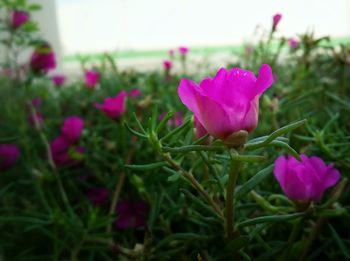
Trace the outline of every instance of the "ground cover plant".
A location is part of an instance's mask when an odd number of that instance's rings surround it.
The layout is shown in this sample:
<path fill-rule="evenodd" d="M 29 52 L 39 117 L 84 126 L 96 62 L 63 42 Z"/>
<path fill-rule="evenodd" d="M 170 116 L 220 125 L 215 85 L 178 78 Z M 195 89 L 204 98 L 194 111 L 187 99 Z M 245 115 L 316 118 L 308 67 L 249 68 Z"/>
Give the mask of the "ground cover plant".
<path fill-rule="evenodd" d="M 82 78 L 52 74 L 57 62 L 51 44 L 39 37 L 38 29 L 30 14 L 40 7 L 20 0 L 0 2 L 4 17 L 1 21 L 1 42 L 6 50 L 7 57 L 1 66 L 0 87 L 0 260 L 283 260 L 350 260 L 349 220 L 350 118 L 350 43 L 334 44 L 328 37 L 316 38 L 312 31 L 288 39 L 278 34 L 278 24 L 284 21 L 280 13 L 272 17 L 271 28 L 262 31 L 260 41 L 246 44 L 241 51 L 226 58 L 231 62 L 219 68 L 199 68 L 192 66 L 191 49 L 183 46 L 164 55 L 163 70 L 140 72 L 136 70 L 121 71 L 110 54 L 102 54 L 99 62 L 81 59 Z M 29 49 L 32 53 L 27 63 L 19 63 L 19 55 Z"/>

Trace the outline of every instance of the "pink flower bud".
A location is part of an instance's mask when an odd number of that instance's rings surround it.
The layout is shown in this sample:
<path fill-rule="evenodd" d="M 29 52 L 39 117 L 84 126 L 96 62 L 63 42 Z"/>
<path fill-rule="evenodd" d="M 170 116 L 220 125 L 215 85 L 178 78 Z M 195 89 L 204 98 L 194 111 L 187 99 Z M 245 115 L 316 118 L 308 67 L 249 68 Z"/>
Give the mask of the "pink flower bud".
<path fill-rule="evenodd" d="M 168 71 L 172 68 L 173 64 L 170 60 L 164 60 L 163 63 L 164 70 Z"/>
<path fill-rule="evenodd" d="M 116 97 L 109 97 L 105 99 L 103 104 L 95 104 L 95 107 L 100 110 L 104 112 L 109 118 L 114 119 L 118 119 L 124 114 L 125 110 L 125 100 L 127 96 L 127 94 L 125 91 L 121 91 Z"/>
<path fill-rule="evenodd" d="M 11 13 L 11 21 L 10 21 L 12 29 L 17 29 L 27 22 L 30 18 L 29 13 L 28 13 L 24 11 L 17 10 L 13 10 Z"/>
<path fill-rule="evenodd" d="M 280 155 L 275 162 L 274 174 L 282 189 L 288 198 L 298 201 L 319 201 L 322 197 L 323 194 L 326 189 L 336 184 L 340 177 L 339 171 L 333 168 L 333 164 L 327 165 L 319 158 L 314 156 L 309 158 L 305 155 L 301 155 L 301 162 L 291 156 L 285 157 Z"/>
<path fill-rule="evenodd" d="M 13 144 L 0 144 L 0 172 L 4 171 L 8 169 L 15 164 L 20 155 L 20 152 L 17 146 Z"/>
<path fill-rule="evenodd" d="M 90 70 L 89 70 L 85 72 L 85 83 L 86 87 L 91 89 L 95 87 L 98 82 L 100 78 L 100 73 L 96 71 Z"/>
<path fill-rule="evenodd" d="M 288 41 L 289 46 L 293 49 L 296 49 L 299 45 L 299 41 L 298 41 L 295 39 L 294 38 L 290 38 Z"/>
<path fill-rule="evenodd" d="M 274 15 L 273 18 L 273 31 L 275 31 L 282 17 L 282 14 L 278 13 Z"/>
<path fill-rule="evenodd" d="M 252 132 L 256 127 L 258 122 L 259 102 L 259 98 L 265 90 L 269 88 L 273 82 L 273 77 L 271 69 L 269 65 L 263 64 L 259 71 L 258 78 L 250 71 L 245 70 L 238 68 L 234 68 L 230 70 L 223 68 L 219 70 L 214 78 L 207 78 L 201 81 L 199 85 L 192 81 L 187 79 L 182 79 L 178 88 L 178 93 L 182 103 L 186 105 L 188 109 L 192 111 L 198 120 L 208 132 L 211 136 L 230 142 L 229 136 L 240 131 Z"/>
<path fill-rule="evenodd" d="M 31 70 L 35 73 L 46 73 L 50 70 L 54 69 L 56 66 L 56 60 L 55 55 L 52 49 L 49 44 L 45 43 L 43 43 L 37 46 L 32 54 L 30 61 L 30 66 Z"/>
<path fill-rule="evenodd" d="M 79 139 L 81 135 L 82 131 L 84 127 L 84 121 L 79 117 L 75 116 L 71 116 L 66 118 L 62 127 L 61 130 L 62 135 L 63 135 L 70 144 L 72 144 L 76 143 Z"/>
<path fill-rule="evenodd" d="M 64 85 L 66 78 L 64 75 L 60 75 L 58 74 L 53 76 L 52 75 L 51 79 L 54 85 L 58 87 Z"/>

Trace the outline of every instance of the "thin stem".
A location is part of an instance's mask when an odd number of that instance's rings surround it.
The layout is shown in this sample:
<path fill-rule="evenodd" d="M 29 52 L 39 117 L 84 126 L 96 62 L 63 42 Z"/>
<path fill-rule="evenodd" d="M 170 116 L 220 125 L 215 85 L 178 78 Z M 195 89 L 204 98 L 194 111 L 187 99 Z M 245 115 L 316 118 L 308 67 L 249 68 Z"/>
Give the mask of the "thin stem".
<path fill-rule="evenodd" d="M 173 160 L 169 154 L 166 153 L 162 155 L 164 159 L 165 160 L 176 170 L 180 172 L 190 183 L 208 202 L 212 207 L 219 217 L 224 217 L 220 208 L 202 186 L 194 177 Z"/>
<path fill-rule="evenodd" d="M 238 176 L 239 172 L 240 165 L 240 161 L 238 161 L 231 159 L 230 169 L 229 174 L 229 178 L 227 186 L 226 197 L 226 212 L 225 210 L 226 218 L 226 234 L 228 238 L 232 237 L 234 233 L 234 193 Z"/>
<path fill-rule="evenodd" d="M 320 217 L 311 231 L 309 236 L 305 244 L 305 246 L 301 255 L 299 259 L 299 261 L 301 261 L 305 260 L 315 239 L 316 239 L 323 225 L 326 223 L 327 219 L 327 218 L 322 217 L 321 219 Z"/>
<path fill-rule="evenodd" d="M 50 166 L 55 176 L 62 199 L 69 213 L 73 216 L 74 216 L 71 206 L 68 199 L 67 194 L 64 188 L 61 178 L 59 174 L 55 163 L 53 160 L 52 154 L 51 150 L 50 145 L 46 136 L 42 130 L 40 123 L 38 120 L 36 110 L 34 106 L 32 106 L 30 101 L 27 101 L 28 106 L 30 106 L 32 117 L 34 121 L 34 125 L 37 130 L 42 141 L 45 146 L 47 153 L 47 158 Z"/>
<path fill-rule="evenodd" d="M 113 216 L 119 198 L 121 193 L 122 188 L 125 182 L 125 178 L 126 176 L 124 170 L 120 175 L 120 177 L 117 184 L 116 185 L 113 195 L 112 200 L 109 211 L 109 216 Z M 130 164 L 134 155 L 135 149 L 135 145 L 137 140 L 137 136 L 133 136 L 131 142 L 131 146 L 130 150 L 129 150 L 125 160 L 125 165 L 126 165 Z M 106 229 L 107 233 L 111 233 L 112 229 L 112 223 L 110 222 L 107 227 Z M 113 241 L 113 239 L 110 240 Z"/>

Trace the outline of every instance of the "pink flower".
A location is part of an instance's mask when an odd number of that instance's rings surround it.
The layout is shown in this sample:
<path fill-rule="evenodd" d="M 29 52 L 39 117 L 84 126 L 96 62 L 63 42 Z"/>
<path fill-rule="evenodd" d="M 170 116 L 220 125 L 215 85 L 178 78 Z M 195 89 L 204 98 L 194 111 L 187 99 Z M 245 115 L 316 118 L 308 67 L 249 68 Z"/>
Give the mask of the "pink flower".
<path fill-rule="evenodd" d="M 118 217 L 115 223 L 116 227 L 121 230 L 124 230 L 130 227 L 133 228 L 138 228 L 145 227 L 146 225 L 147 218 L 149 211 L 149 206 L 143 201 L 136 201 L 124 200 L 117 205 L 117 211 Z"/>
<path fill-rule="evenodd" d="M 62 134 L 56 138 L 52 141 L 50 143 L 51 156 L 55 164 L 59 167 L 73 165 L 79 162 L 80 159 L 85 150 L 85 148 L 72 146 L 72 145 L 69 140 Z"/>
<path fill-rule="evenodd" d="M 187 47 L 180 46 L 178 50 L 179 50 L 181 56 L 186 56 L 188 54 L 189 50 L 189 48 Z"/>
<path fill-rule="evenodd" d="M 54 69 L 56 66 L 56 60 L 55 55 L 52 49 L 49 44 L 45 43 L 43 43 L 37 46 L 32 54 L 30 61 L 30 66 L 32 71 L 36 73 L 46 73 L 50 70 Z"/>
<path fill-rule="evenodd" d="M 172 49 L 171 48 L 168 52 L 168 53 L 171 58 L 174 57 L 175 51 Z"/>
<path fill-rule="evenodd" d="M 31 102 L 31 105 L 36 108 L 39 108 L 41 106 L 42 102 L 41 98 L 39 97 L 35 97 L 37 98 L 33 98 Z"/>
<path fill-rule="evenodd" d="M 20 152 L 17 146 L 13 144 L 0 144 L 0 172 L 4 171 L 8 169 L 15 164 L 20 155 Z"/>
<path fill-rule="evenodd" d="M 269 65 L 263 64 L 259 71 L 258 78 L 250 71 L 245 70 L 238 68 L 234 68 L 230 70 L 223 68 L 219 70 L 214 78 L 207 78 L 201 81 L 199 85 L 192 81 L 187 79 L 182 79 L 178 88 L 178 93 L 182 103 L 186 105 L 188 109 L 192 111 L 198 120 L 208 132 L 211 136 L 224 140 L 228 139 L 230 135 L 241 130 L 249 132 L 253 131 L 256 127 L 258 122 L 259 102 L 259 98 L 265 90 L 269 88 L 273 82 L 273 77 L 271 69 Z"/>
<path fill-rule="evenodd" d="M 298 47 L 299 43 L 300 42 L 293 38 L 290 38 L 288 41 L 289 46 L 293 49 L 296 49 Z"/>
<path fill-rule="evenodd" d="M 84 122 L 80 117 L 76 116 L 71 116 L 66 118 L 62 127 L 61 130 L 62 135 L 65 137 L 68 142 L 72 144 L 76 143 L 79 139 L 81 135 L 82 131 L 84 127 Z"/>
<path fill-rule="evenodd" d="M 301 162 L 291 156 L 285 157 L 280 155 L 275 162 L 274 174 L 282 189 L 286 196 L 293 200 L 304 201 L 319 201 L 322 197 L 323 194 L 326 189 L 336 184 L 340 177 L 339 171 L 333 168 L 333 164 L 327 165 L 319 158 L 314 156 L 309 158 L 305 155 L 301 155 Z"/>
<path fill-rule="evenodd" d="M 135 89 L 130 90 L 128 94 L 128 98 L 129 97 L 135 98 L 141 95 L 141 93 L 140 89 L 135 88 Z"/>
<path fill-rule="evenodd" d="M 173 64 L 170 60 L 164 60 L 163 63 L 164 70 L 168 71 L 172 68 Z"/>
<path fill-rule="evenodd" d="M 63 75 L 58 74 L 53 76 L 52 75 L 51 79 L 54 85 L 58 87 L 63 85 L 65 83 L 66 77 Z"/>
<path fill-rule="evenodd" d="M 89 199 L 94 206 L 102 205 L 107 202 L 110 195 L 110 191 L 108 189 L 99 187 L 92 187 L 94 188 L 90 188 L 87 192 L 87 195 Z"/>
<path fill-rule="evenodd" d="M 11 21 L 10 21 L 12 29 L 17 29 L 27 22 L 30 18 L 29 13 L 28 13 L 24 11 L 17 10 L 13 10 L 11 13 Z"/>
<path fill-rule="evenodd" d="M 109 118 L 113 119 L 117 119 L 121 117 L 124 114 L 125 110 L 125 100 L 127 96 L 127 94 L 125 91 L 121 91 L 116 97 L 109 97 L 105 99 L 103 104 L 95 104 L 96 108 L 103 111 Z"/>
<path fill-rule="evenodd" d="M 282 14 L 278 13 L 274 15 L 273 18 L 273 31 L 275 31 L 277 27 L 277 26 L 279 23 L 282 17 Z"/>
<path fill-rule="evenodd" d="M 91 70 L 87 70 L 85 73 L 85 84 L 87 88 L 94 88 L 98 82 L 100 78 L 100 73 L 96 71 Z"/>

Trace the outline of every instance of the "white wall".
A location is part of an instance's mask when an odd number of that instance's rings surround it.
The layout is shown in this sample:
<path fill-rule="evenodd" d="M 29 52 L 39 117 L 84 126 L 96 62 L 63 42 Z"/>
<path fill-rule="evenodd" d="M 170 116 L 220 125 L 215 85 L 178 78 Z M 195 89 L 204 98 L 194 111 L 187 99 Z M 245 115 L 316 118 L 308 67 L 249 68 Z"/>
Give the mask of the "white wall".
<path fill-rule="evenodd" d="M 267 28 L 271 27 L 271 16 L 279 11 L 284 15 L 279 28 L 280 33 L 289 36 L 304 32 L 308 28 L 314 28 L 318 35 L 330 35 L 334 37 L 350 36 L 350 0 L 239 0 L 103 0 L 57 0 L 58 22 L 61 34 L 61 39 L 65 54 L 74 54 L 78 52 L 95 52 L 120 49 L 149 49 L 168 48 L 180 45 L 201 46 L 232 44 L 238 43 L 251 37 L 256 26 L 260 24 Z"/>

